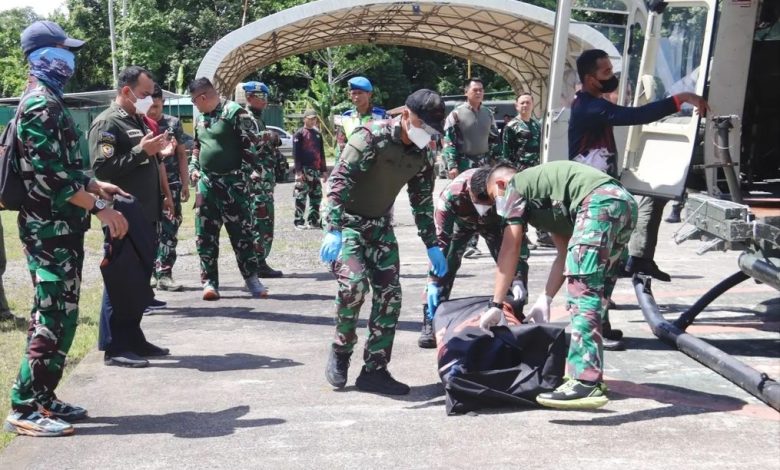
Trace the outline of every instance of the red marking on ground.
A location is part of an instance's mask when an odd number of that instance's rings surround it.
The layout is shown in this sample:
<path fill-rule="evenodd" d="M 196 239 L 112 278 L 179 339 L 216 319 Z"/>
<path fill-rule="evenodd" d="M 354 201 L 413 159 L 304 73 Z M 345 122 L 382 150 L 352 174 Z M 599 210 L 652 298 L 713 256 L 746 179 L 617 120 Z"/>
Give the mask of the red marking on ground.
<path fill-rule="evenodd" d="M 766 405 L 756 405 L 747 403 L 735 398 L 731 399 L 727 398 L 709 397 L 705 401 L 695 392 L 690 395 L 685 393 L 622 380 L 615 380 L 605 377 L 610 391 L 629 397 L 635 398 L 648 399 L 663 403 L 701 408 L 717 412 L 725 412 L 738 415 L 773 421 L 780 421 L 780 413 Z"/>

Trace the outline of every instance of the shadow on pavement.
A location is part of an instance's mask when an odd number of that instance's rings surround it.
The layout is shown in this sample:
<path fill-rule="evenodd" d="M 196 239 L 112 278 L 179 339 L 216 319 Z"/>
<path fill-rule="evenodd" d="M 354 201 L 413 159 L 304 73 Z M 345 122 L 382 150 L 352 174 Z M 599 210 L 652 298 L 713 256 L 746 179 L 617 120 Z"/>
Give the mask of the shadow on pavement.
<path fill-rule="evenodd" d="M 302 363 L 286 358 L 277 358 L 266 356 L 243 353 L 229 353 L 225 355 L 181 356 L 168 356 L 160 359 L 174 361 L 176 362 L 161 362 L 163 363 L 152 362 L 152 367 L 163 368 L 180 368 L 193 369 L 205 372 L 216 372 L 246 370 L 271 369 L 291 367 L 303 365 Z"/>
<path fill-rule="evenodd" d="M 609 388 L 609 395 L 653 400 L 670 406 L 659 408 L 645 409 L 622 414 L 613 414 L 582 419 L 560 419 L 550 420 L 550 423 L 576 426 L 580 425 L 593 426 L 618 426 L 624 424 L 663 418 L 697 415 L 707 413 L 736 411 L 748 404 L 743 400 L 725 395 L 709 393 L 678 386 L 651 383 L 639 384 L 630 381 L 610 380 L 606 382 Z"/>
<path fill-rule="evenodd" d="M 709 338 L 703 335 L 694 335 L 715 347 L 730 355 L 739 356 L 747 356 L 773 358 L 780 358 L 780 340 L 772 338 L 761 338 L 749 337 L 728 339 L 720 338 Z M 660 339 L 653 337 L 642 338 L 634 337 L 624 337 L 627 350 L 650 350 L 654 351 L 669 350 L 674 350 L 674 348 L 664 343 Z"/>
<path fill-rule="evenodd" d="M 439 382 L 421 386 L 411 386 L 409 395 L 392 395 L 372 394 L 382 397 L 405 402 L 428 402 L 436 398 L 444 396 L 444 390 L 443 385 Z M 345 393 L 352 392 L 373 394 L 359 390 L 356 386 L 351 385 L 341 389 L 333 390 L 339 393 Z M 416 409 L 434 406 L 443 405 L 445 400 L 437 400 L 436 402 L 420 404 L 406 409 Z"/>
<path fill-rule="evenodd" d="M 326 272 L 313 272 L 311 273 L 289 273 L 284 275 L 283 279 L 312 279 L 318 281 L 336 281 L 332 273 Z"/>
<path fill-rule="evenodd" d="M 170 434 L 175 437 L 186 438 L 206 438 L 230 435 L 238 428 L 253 428 L 286 423 L 284 419 L 268 418 L 240 420 L 239 418 L 247 414 L 251 408 L 247 405 L 243 405 L 216 412 L 195 412 L 189 411 L 155 415 L 116 416 L 112 417 L 94 417 L 82 422 L 88 426 L 77 426 L 77 435 L 121 435 L 144 434 Z M 100 426 L 90 426 L 96 423 Z"/>
<path fill-rule="evenodd" d="M 331 295 L 315 294 L 276 294 L 272 291 L 271 291 L 268 298 L 270 300 L 289 300 L 296 301 L 319 300 L 328 300 L 332 301 L 335 297 L 335 293 Z"/>

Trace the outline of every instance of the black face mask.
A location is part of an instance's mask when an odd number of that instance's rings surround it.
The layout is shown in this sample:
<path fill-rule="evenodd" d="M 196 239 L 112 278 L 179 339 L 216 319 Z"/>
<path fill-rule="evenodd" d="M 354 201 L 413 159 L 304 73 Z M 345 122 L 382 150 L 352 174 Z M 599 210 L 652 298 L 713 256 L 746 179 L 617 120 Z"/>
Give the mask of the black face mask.
<path fill-rule="evenodd" d="M 604 80 L 598 80 L 600 84 L 602 93 L 610 93 L 616 90 L 619 84 L 619 80 L 617 76 L 613 75 L 611 78 Z"/>

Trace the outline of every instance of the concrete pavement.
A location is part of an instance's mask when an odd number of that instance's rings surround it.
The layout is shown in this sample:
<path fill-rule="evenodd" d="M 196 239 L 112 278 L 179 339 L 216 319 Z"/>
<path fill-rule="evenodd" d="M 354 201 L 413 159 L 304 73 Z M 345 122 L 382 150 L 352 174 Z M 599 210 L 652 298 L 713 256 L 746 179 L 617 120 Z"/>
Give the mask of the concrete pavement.
<path fill-rule="evenodd" d="M 244 290 L 229 248 L 222 249 L 222 301 L 200 301 L 195 255 L 185 253 L 175 271 L 188 290 L 158 295 L 171 307 L 143 320 L 150 341 L 171 348 L 172 356 L 155 360 L 150 368 L 134 370 L 102 366 L 102 353 L 92 352 L 57 391 L 60 398 L 88 407 L 91 418 L 78 424 L 74 436 L 56 439 L 16 438 L 0 456 L 1 469 L 176 469 L 183 468 L 598 468 L 645 469 L 780 468 L 780 415 L 723 378 L 657 340 L 641 318 L 629 281 L 620 281 L 614 297 L 620 308 L 611 313 L 613 326 L 625 330 L 629 351 L 606 353 L 606 373 L 611 402 L 603 409 L 587 412 L 540 409 L 494 409 L 452 418 L 445 415 L 443 390 L 437 374 L 435 352 L 416 348 L 427 257 L 412 223 L 405 192 L 396 203 L 397 234 L 402 248 L 403 307 L 390 371 L 413 387 L 410 395 L 398 398 L 364 394 L 351 387 L 361 364 L 360 352 L 354 355 L 347 389 L 334 392 L 323 378 L 327 347 L 333 333 L 331 306 L 336 284 L 314 256 L 321 234 L 292 231 L 291 185 L 281 185 L 277 191 L 277 250 L 271 261 L 288 274 L 284 279 L 267 281 L 272 296 L 265 300 L 252 300 Z M 756 305 L 778 297 L 775 290 L 748 281 L 710 306 L 696 327 L 699 333 L 777 378 L 780 374 L 780 317 L 774 309 L 762 314 Z M 695 243 L 675 246 L 670 233 L 679 226 L 664 224 L 656 260 L 674 276 L 671 284 L 654 283 L 657 302 L 669 313 L 679 312 L 720 279 L 736 271 L 736 253 L 714 253 L 699 257 L 694 253 Z M 489 293 L 493 274 L 493 260 L 486 257 L 464 261 L 452 297 Z M 551 250 L 535 250 L 531 259 L 530 295 L 533 302 L 542 287 L 553 255 Z M 554 318 L 566 320 L 561 294 L 554 300 Z M 361 346 L 365 336 L 365 320 L 361 324 Z M 362 318 L 367 318 L 369 305 L 363 305 Z"/>

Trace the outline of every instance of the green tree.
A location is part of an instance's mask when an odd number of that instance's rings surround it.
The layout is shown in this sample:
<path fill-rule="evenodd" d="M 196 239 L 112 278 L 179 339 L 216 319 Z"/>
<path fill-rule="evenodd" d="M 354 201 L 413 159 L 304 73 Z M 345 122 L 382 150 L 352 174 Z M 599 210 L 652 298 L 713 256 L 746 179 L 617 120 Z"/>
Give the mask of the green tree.
<path fill-rule="evenodd" d="M 20 34 L 30 23 L 40 19 L 31 7 L 17 8 L 0 12 L 0 50 L 4 51 L 0 61 L 0 97 L 18 96 L 23 91 L 27 76 L 27 68 L 26 61 L 20 46 Z"/>

